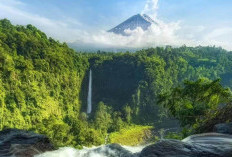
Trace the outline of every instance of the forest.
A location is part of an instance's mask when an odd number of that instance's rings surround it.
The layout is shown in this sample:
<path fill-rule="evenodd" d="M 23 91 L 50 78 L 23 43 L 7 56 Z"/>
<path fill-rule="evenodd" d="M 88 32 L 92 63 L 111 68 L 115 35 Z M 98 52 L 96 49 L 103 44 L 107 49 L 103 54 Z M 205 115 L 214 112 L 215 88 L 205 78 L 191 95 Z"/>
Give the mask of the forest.
<path fill-rule="evenodd" d="M 188 47 L 184 45 L 177 48 L 169 46 L 145 49 L 134 52 L 124 52 L 116 53 L 99 51 L 95 53 L 87 52 L 77 52 L 69 47 L 66 43 L 62 43 L 49 37 L 32 25 L 23 26 L 11 24 L 10 20 L 4 19 L 0 21 L 0 129 L 13 128 L 31 130 L 48 136 L 56 146 L 71 146 L 78 147 L 104 144 L 107 134 L 116 133 L 126 128 L 140 129 L 140 126 L 152 126 L 156 128 L 167 127 L 179 124 L 188 130 L 203 129 L 202 123 L 207 123 L 204 117 L 207 115 L 209 121 L 217 115 L 224 106 L 231 101 L 232 77 L 232 53 L 219 47 L 209 46 Z M 90 68 L 93 73 L 93 111 L 90 115 L 86 115 L 89 72 Z"/>

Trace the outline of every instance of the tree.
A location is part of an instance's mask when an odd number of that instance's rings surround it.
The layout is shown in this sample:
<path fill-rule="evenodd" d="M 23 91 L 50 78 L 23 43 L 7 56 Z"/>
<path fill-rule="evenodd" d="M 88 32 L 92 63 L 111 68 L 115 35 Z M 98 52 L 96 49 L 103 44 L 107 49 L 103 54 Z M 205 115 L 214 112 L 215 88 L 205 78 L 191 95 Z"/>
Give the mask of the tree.
<path fill-rule="evenodd" d="M 107 133 L 107 131 L 110 126 L 112 122 L 112 120 L 111 115 L 112 111 L 110 107 L 105 105 L 104 102 L 99 102 L 98 105 L 94 118 L 94 122 L 95 128 L 99 130 L 103 133 Z"/>
<path fill-rule="evenodd" d="M 132 115 L 131 117 L 132 111 L 132 110 L 130 106 L 128 105 L 126 105 L 123 109 L 125 117 L 126 122 L 130 124 L 131 123 Z"/>
<path fill-rule="evenodd" d="M 73 140 L 73 136 L 70 133 L 70 129 L 71 129 L 69 125 L 60 120 L 59 120 L 54 116 L 52 116 L 48 118 L 50 119 L 44 119 L 42 123 L 38 124 L 37 124 L 35 129 L 39 131 L 39 132 L 48 136 L 56 146 L 65 146 L 69 145 L 72 141 Z"/>
<path fill-rule="evenodd" d="M 119 112 L 114 112 L 112 117 L 113 121 L 113 122 L 110 129 L 111 129 L 110 132 L 116 132 L 121 130 L 125 125 L 125 124 L 122 119 L 121 117 L 122 117 L 121 113 Z"/>
<path fill-rule="evenodd" d="M 159 97 L 158 104 L 159 104 L 168 109 L 170 114 L 179 120 L 180 120 L 182 126 L 186 126 L 188 125 L 192 126 L 194 124 L 199 120 L 200 120 L 209 112 L 211 112 L 217 109 L 219 105 L 223 105 L 231 100 L 231 92 L 228 88 L 224 88 L 220 83 L 220 80 L 218 79 L 214 81 L 210 81 L 206 79 L 200 79 L 196 81 L 185 81 L 183 86 L 181 86 L 171 89 L 171 91 L 170 92 L 159 95 Z"/>

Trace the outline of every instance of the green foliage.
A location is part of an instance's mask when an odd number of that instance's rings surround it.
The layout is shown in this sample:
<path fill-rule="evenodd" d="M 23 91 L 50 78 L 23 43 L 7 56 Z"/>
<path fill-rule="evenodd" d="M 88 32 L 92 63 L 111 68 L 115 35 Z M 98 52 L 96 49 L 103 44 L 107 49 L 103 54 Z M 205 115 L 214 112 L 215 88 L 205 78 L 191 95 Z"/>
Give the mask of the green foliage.
<path fill-rule="evenodd" d="M 99 102 L 98 107 L 95 113 L 94 122 L 94 124 L 97 130 L 99 130 L 103 133 L 107 133 L 108 128 L 109 128 L 111 124 L 112 126 L 112 120 L 111 116 L 112 112 L 112 109 L 104 104 L 103 102 Z"/>
<path fill-rule="evenodd" d="M 34 129 L 38 131 L 39 133 L 47 135 L 51 140 L 52 138 L 52 142 L 59 146 L 64 146 L 68 145 L 72 142 L 73 138 L 73 136 L 69 136 L 71 127 L 67 124 L 53 116 L 51 117 L 48 118 L 50 119 L 44 119 L 42 122 L 42 123 L 36 125 L 36 127 Z"/>
<path fill-rule="evenodd" d="M 0 129 L 7 128 L 33 129 L 37 132 L 45 134 L 52 139 L 52 140 L 56 146 L 72 145 L 72 140 L 77 137 L 73 133 L 72 124 L 65 121 L 66 117 L 72 117 L 74 122 L 78 121 L 81 106 L 81 102 L 79 98 L 81 93 L 81 88 L 85 73 L 89 66 L 88 59 L 82 55 L 75 52 L 72 49 L 68 48 L 66 44 L 62 44 L 50 38 L 48 39 L 45 34 L 33 26 L 29 25 L 25 27 L 21 26 L 14 26 L 7 20 L 5 19 L 0 21 L 0 108 Z M 84 127 L 86 124 L 79 124 Z"/>
<path fill-rule="evenodd" d="M 125 118 L 127 123 L 131 123 L 131 119 L 132 119 L 131 115 L 132 111 L 130 106 L 126 105 L 123 110 L 124 110 L 124 112 Z"/>
<path fill-rule="evenodd" d="M 219 79 L 214 81 L 210 81 L 205 79 L 200 79 L 194 82 L 192 81 L 185 81 L 183 87 L 177 87 L 172 89 L 170 93 L 165 93 L 160 95 L 158 103 L 168 109 L 172 116 L 173 116 L 179 120 L 182 126 L 187 126 L 187 125 L 191 126 L 197 122 L 199 120 L 203 119 L 205 115 L 217 109 L 220 104 L 224 104 L 230 102 L 232 97 L 231 91 L 227 88 L 222 87 L 222 86 Z"/>
<path fill-rule="evenodd" d="M 222 85 L 232 88 L 232 54 L 220 48 L 210 47 L 198 47 L 194 48 L 185 46 L 178 48 L 167 47 L 167 48 L 160 47 L 143 50 L 133 53 L 78 53 L 71 49 L 65 44 L 48 37 L 42 32 L 32 25 L 22 26 L 13 26 L 8 19 L 0 20 L 0 130 L 7 128 L 15 128 L 33 130 L 39 133 L 43 133 L 50 137 L 56 146 L 62 146 L 71 145 L 75 147 L 99 145 L 105 142 L 106 133 L 117 132 L 134 123 L 144 125 L 152 125 L 160 120 L 159 114 L 162 109 L 157 104 L 158 94 L 165 93 L 186 79 L 193 81 L 202 78 L 207 78 L 213 80 L 220 78 Z M 88 72 L 91 67 L 93 74 L 93 112 L 90 116 L 84 113 L 87 104 Z M 203 110 L 207 109 L 206 101 L 212 102 L 210 107 L 215 106 L 214 102 L 222 102 L 222 97 L 212 93 L 212 95 L 204 93 Z M 185 110 L 191 110 L 193 104 L 185 103 Z M 216 81 L 213 87 L 218 88 Z"/>
<path fill-rule="evenodd" d="M 182 134 L 174 132 L 169 132 L 165 137 L 165 139 L 173 139 L 182 140 L 183 138 Z"/>
<path fill-rule="evenodd" d="M 154 128 L 150 126 L 140 126 L 136 125 L 134 126 L 130 126 L 120 130 L 119 132 L 115 132 L 110 134 L 109 138 L 111 143 L 118 143 L 124 145 L 128 145 L 133 146 L 146 143 L 146 140 L 151 137 L 149 137 L 151 134 L 151 130 Z"/>
<path fill-rule="evenodd" d="M 123 113 L 122 115 L 125 121 L 126 116 L 123 110 L 128 105 L 131 109 L 130 115 L 132 123 L 141 124 L 153 124 L 159 121 L 161 117 L 158 115 L 161 115 L 159 111 L 163 109 L 157 106 L 158 94 L 167 92 L 172 88 L 176 87 L 179 83 L 185 80 L 194 81 L 203 78 L 214 80 L 220 77 L 222 85 L 232 88 L 232 80 L 231 82 L 232 72 L 230 66 L 232 66 L 232 54 L 220 48 L 210 47 L 199 47 L 193 48 L 184 46 L 179 48 L 171 48 L 173 47 L 162 48 L 158 47 L 139 51 L 135 53 L 106 53 L 88 54 L 91 67 L 93 71 L 93 78 L 94 82 L 93 87 L 93 103 L 96 104 L 101 101 L 104 101 L 107 105 L 111 106 L 113 110 Z M 95 110 L 96 110 L 97 105 L 95 105 Z"/>
<path fill-rule="evenodd" d="M 232 104 L 231 102 L 224 106 L 222 107 L 218 110 L 214 112 L 212 112 L 206 115 L 204 119 L 203 119 L 195 126 L 194 131 L 196 133 L 213 132 L 214 128 L 214 127 L 216 124 L 225 123 L 231 123 L 232 121 Z"/>

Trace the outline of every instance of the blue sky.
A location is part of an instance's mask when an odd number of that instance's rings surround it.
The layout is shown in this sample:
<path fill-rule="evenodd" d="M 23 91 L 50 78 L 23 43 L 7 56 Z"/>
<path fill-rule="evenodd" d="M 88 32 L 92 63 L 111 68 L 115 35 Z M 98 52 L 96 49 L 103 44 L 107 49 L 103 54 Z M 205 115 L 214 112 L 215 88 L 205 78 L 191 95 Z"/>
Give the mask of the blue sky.
<path fill-rule="evenodd" d="M 109 28 L 118 24 L 129 17 L 142 11 L 146 3 L 146 0 L 66 0 L 68 1 L 62 0 L 18 0 L 26 5 L 19 7 L 26 11 L 30 13 L 35 14 L 53 19 L 58 19 L 68 17 L 72 18 L 75 20 L 92 29 L 100 29 Z M 162 18 L 169 21 L 183 20 L 190 24 L 196 24 L 194 23 L 205 24 L 217 24 L 230 22 L 232 18 L 232 0 L 159 0 L 159 11 L 158 15 Z"/>
<path fill-rule="evenodd" d="M 170 43 L 165 41 L 167 34 L 171 34 L 176 35 L 174 39 L 178 37 L 179 43 L 175 45 L 189 43 L 189 45 L 194 45 L 192 40 L 198 41 L 195 45 L 199 44 L 206 45 L 221 45 L 228 49 L 232 49 L 229 45 L 228 40 L 232 42 L 232 38 L 230 37 L 232 34 L 232 0 L 151 0 L 0 0 L 0 18 L 8 18 L 15 24 L 21 24 L 25 25 L 29 23 L 34 25 L 51 36 L 62 41 L 70 42 L 84 40 L 89 43 L 94 42 L 94 37 L 98 37 L 103 39 L 102 41 L 108 42 L 112 36 L 105 37 L 105 34 L 98 34 L 97 32 L 110 29 L 133 15 L 143 12 L 146 4 L 150 4 L 158 2 L 157 8 L 149 8 L 158 16 L 154 17 L 161 22 L 165 28 L 165 30 L 160 30 L 165 33 L 160 37 L 163 38 L 163 43 Z M 176 29 L 172 31 L 170 27 L 174 22 Z M 216 38 L 210 42 L 206 43 L 207 38 Z M 168 42 L 172 38 L 171 36 L 166 38 Z M 171 33 L 165 34 L 168 30 L 169 27 Z M 94 31 L 96 35 L 92 35 Z M 92 37 L 88 37 L 91 33 Z"/>

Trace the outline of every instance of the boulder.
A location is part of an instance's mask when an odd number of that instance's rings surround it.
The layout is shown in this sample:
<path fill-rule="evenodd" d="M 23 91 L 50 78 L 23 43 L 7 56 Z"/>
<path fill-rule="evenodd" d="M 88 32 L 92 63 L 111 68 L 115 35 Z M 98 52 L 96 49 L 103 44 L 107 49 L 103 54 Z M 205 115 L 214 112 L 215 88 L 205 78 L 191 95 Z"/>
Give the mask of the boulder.
<path fill-rule="evenodd" d="M 56 149 L 54 147 L 46 136 L 27 131 L 15 129 L 6 129 L 8 130 L 1 131 L 0 134 L 0 156 L 3 157 L 8 157 L 12 156 L 19 157 L 33 157 L 34 155 L 42 153 L 46 151 L 51 151 Z"/>
<path fill-rule="evenodd" d="M 229 123 L 223 123 L 215 125 L 213 129 L 214 132 L 226 134 L 232 134 L 232 123 L 231 122 Z"/>
<path fill-rule="evenodd" d="M 232 136 L 214 133 L 209 133 L 207 134 L 193 135 L 181 141 L 177 140 L 164 140 L 160 141 L 157 143 L 149 146 L 143 149 L 140 155 L 140 157 L 231 157 L 232 155 Z"/>

